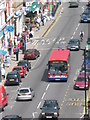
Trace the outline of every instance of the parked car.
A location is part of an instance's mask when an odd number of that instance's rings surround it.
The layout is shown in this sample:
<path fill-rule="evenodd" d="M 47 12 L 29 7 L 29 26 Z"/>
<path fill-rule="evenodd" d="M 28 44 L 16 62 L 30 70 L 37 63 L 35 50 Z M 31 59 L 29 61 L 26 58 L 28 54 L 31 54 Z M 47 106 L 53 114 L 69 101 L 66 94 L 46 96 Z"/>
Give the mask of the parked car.
<path fill-rule="evenodd" d="M 24 58 L 25 60 L 27 59 L 31 60 L 29 59 L 35 59 L 40 56 L 40 52 L 36 49 L 27 49 L 24 54 Z"/>
<path fill-rule="evenodd" d="M 80 41 L 77 39 L 70 39 L 70 40 L 67 46 L 67 49 L 72 50 L 79 50 L 80 48 Z"/>
<path fill-rule="evenodd" d="M 12 70 L 13 71 L 18 71 L 21 77 L 25 77 L 27 69 L 26 67 L 22 66 L 14 66 Z"/>
<path fill-rule="evenodd" d="M 27 60 L 20 60 L 17 65 L 19 66 L 23 66 L 27 68 L 27 70 L 28 72 L 30 68 L 31 70 L 31 63 Z"/>
<path fill-rule="evenodd" d="M 17 102 L 19 100 L 32 100 L 35 95 L 35 93 L 33 89 L 29 87 L 23 87 L 25 88 L 21 88 L 18 90 L 17 99 L 16 97 Z"/>
<path fill-rule="evenodd" d="M 75 81 L 74 88 L 75 89 L 85 89 L 85 75 L 83 74 L 79 74 L 76 80 L 73 81 Z M 89 80 L 87 76 L 86 77 L 86 89 L 90 88 L 89 87 Z"/>
<path fill-rule="evenodd" d="M 6 77 L 5 85 L 19 85 L 21 81 L 21 77 L 19 73 L 16 71 L 12 71 L 14 72 L 9 72 Z"/>
<path fill-rule="evenodd" d="M 0 85 L 0 111 L 4 111 L 4 107 L 7 106 L 8 102 L 8 100 L 5 88 L 3 87 L 5 86 Z"/>
<path fill-rule="evenodd" d="M 8 115 L 4 116 L 1 120 L 22 120 L 22 117 L 21 117 L 17 115 Z"/>
<path fill-rule="evenodd" d="M 43 119 L 43 118 L 46 119 L 48 118 L 53 119 L 54 117 L 54 119 L 58 118 L 59 114 L 59 108 L 60 110 L 59 105 L 57 101 L 58 100 L 45 100 L 42 108 L 39 108 L 42 110 L 40 114 L 40 118 Z"/>

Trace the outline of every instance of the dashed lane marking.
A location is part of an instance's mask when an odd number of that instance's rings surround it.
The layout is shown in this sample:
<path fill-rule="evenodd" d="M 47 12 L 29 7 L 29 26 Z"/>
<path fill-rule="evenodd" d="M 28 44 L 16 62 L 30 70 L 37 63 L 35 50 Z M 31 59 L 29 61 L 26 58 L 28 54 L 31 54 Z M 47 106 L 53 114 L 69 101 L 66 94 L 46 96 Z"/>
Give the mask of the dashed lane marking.
<path fill-rule="evenodd" d="M 44 91 L 42 98 L 40 99 L 43 99 L 46 93 Z"/>
<path fill-rule="evenodd" d="M 41 101 L 40 101 L 37 107 L 38 110 L 41 104 Z"/>

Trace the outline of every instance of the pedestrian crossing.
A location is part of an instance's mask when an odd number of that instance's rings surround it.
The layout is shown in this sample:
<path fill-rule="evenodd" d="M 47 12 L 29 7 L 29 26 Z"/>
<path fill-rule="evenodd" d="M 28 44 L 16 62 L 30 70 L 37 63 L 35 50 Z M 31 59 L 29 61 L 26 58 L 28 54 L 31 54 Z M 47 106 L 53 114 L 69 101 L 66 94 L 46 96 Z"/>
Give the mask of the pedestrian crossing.
<path fill-rule="evenodd" d="M 63 44 L 67 44 L 67 39 L 63 38 L 59 38 L 58 40 L 55 38 L 42 38 L 40 39 L 34 40 L 32 44 L 35 45 L 42 46 L 40 45 L 44 46 L 48 46 L 54 43 L 56 45 L 61 44 L 65 45 Z M 69 39 L 68 38 L 68 40 L 69 40 Z"/>

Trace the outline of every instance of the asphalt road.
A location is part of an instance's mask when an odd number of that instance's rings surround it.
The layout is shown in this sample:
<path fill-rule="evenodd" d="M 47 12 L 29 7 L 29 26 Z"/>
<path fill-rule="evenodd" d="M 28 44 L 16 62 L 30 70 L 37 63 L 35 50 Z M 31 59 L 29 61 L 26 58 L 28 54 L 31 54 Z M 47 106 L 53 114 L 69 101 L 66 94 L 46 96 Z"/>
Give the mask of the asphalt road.
<path fill-rule="evenodd" d="M 84 40 L 81 44 L 81 48 L 84 48 L 86 44 L 86 40 L 88 35 L 88 24 L 79 23 L 80 19 L 80 15 L 85 7 L 85 3 L 80 3 L 80 4 L 79 8 L 68 8 L 68 4 L 67 3 L 62 5 L 62 12 L 58 17 L 57 21 L 55 23 L 47 36 L 43 38 L 41 38 L 35 41 L 37 43 L 36 46 L 38 50 L 40 50 L 41 55 L 40 56 L 37 60 L 31 61 L 32 67 L 32 68 L 25 78 L 22 79 L 22 82 L 20 86 L 11 86 L 6 87 L 6 90 L 8 94 L 9 92 L 8 99 L 8 105 L 3 113 L 0 113 L 1 116 L 4 116 L 8 114 L 17 114 L 23 117 L 24 118 L 38 118 L 38 117 L 40 113 L 40 106 L 41 108 L 45 99 L 57 99 L 59 103 L 60 107 L 60 118 L 79 118 L 83 115 L 84 103 L 84 91 L 76 90 L 73 89 L 74 84 L 74 80 L 77 76 L 79 72 L 81 65 L 83 61 L 83 54 L 82 56 L 83 51 L 81 51 L 71 52 L 70 60 L 70 64 L 71 68 L 69 78 L 67 82 L 48 82 L 47 66 L 48 60 L 52 49 L 61 48 L 61 47 L 65 48 L 66 45 L 70 38 L 78 38 L 79 40 L 79 34 L 82 29 L 85 33 Z M 16 102 L 16 97 L 17 91 L 19 87 L 26 87 L 24 86 L 29 86 L 33 88 L 35 92 L 35 97 L 32 101 L 22 102 Z"/>

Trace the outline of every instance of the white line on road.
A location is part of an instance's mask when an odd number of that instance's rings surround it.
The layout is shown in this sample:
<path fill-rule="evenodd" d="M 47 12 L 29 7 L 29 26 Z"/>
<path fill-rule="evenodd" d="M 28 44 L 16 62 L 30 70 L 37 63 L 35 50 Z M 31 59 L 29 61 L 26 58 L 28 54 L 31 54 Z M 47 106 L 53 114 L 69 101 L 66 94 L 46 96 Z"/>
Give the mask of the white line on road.
<path fill-rule="evenodd" d="M 73 34 L 74 36 L 76 32 L 74 32 Z"/>
<path fill-rule="evenodd" d="M 47 91 L 50 85 L 49 83 L 46 88 L 46 92 Z"/>
<path fill-rule="evenodd" d="M 44 93 L 41 99 L 43 99 L 46 93 L 44 91 Z"/>
<path fill-rule="evenodd" d="M 41 100 L 37 107 L 37 109 L 40 107 L 41 103 Z"/>
<path fill-rule="evenodd" d="M 55 38 L 52 40 L 55 41 Z"/>

